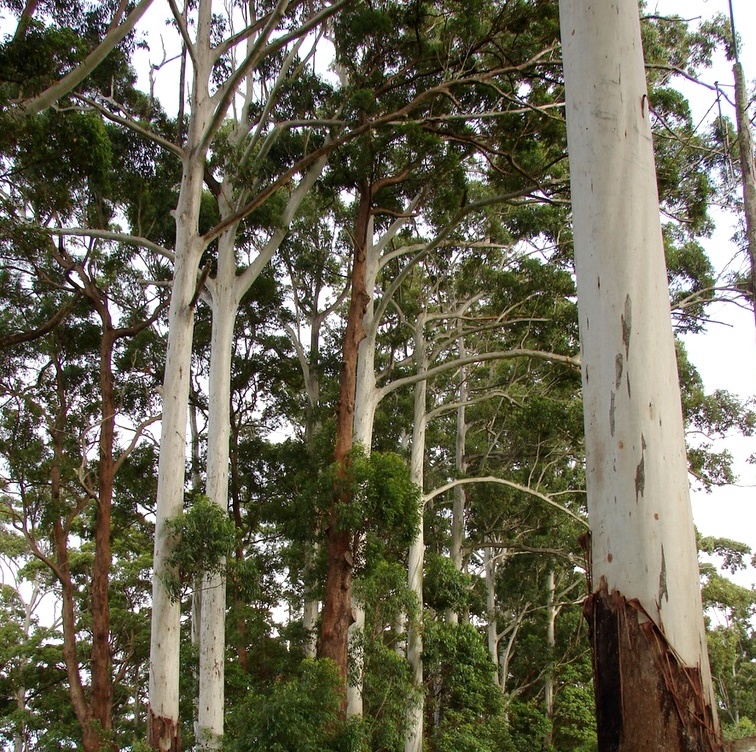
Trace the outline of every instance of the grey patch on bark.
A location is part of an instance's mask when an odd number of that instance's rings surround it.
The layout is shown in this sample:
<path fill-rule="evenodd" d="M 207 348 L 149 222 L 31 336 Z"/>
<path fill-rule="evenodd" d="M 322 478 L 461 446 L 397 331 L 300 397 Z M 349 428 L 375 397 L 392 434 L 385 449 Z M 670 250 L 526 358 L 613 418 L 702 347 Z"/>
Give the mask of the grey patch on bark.
<path fill-rule="evenodd" d="M 639 496 L 643 496 L 645 491 L 645 454 L 646 444 L 644 436 L 641 434 L 641 459 L 636 469 L 635 484 L 635 488 L 636 502 L 638 502 Z"/>
<path fill-rule="evenodd" d="M 619 390 L 621 383 L 624 367 L 624 358 L 622 353 L 618 353 L 615 358 L 615 389 Z"/>
<path fill-rule="evenodd" d="M 661 547 L 661 567 L 659 579 L 659 585 L 658 604 L 660 605 L 662 601 L 662 598 L 666 598 L 669 602 L 669 595 L 667 585 L 667 579 L 665 555 L 663 544 Z"/>
<path fill-rule="evenodd" d="M 632 302 L 629 294 L 628 294 L 625 301 L 624 312 L 621 316 L 622 332 L 622 338 L 625 345 L 625 350 L 626 356 L 629 356 L 629 350 L 632 331 Z"/>
<path fill-rule="evenodd" d="M 610 398 L 610 408 L 609 412 L 610 432 L 611 436 L 613 437 L 615 433 L 615 394 L 612 390 Z"/>

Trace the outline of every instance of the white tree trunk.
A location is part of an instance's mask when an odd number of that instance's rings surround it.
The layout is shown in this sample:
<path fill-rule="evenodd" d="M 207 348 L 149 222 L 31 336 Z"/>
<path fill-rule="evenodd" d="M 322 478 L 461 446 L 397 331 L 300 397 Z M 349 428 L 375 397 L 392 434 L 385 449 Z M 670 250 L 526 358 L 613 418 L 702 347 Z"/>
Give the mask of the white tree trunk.
<path fill-rule="evenodd" d="M 408 557 L 408 587 L 417 600 L 418 610 L 417 616 L 408 623 L 407 658 L 411 668 L 413 687 L 417 693 L 415 700 L 408 709 L 408 728 L 405 740 L 405 752 L 421 752 L 423 740 L 424 701 L 423 696 L 423 642 L 422 638 L 423 618 L 423 595 L 424 543 L 423 510 L 421 507 L 418 532 L 410 547 Z M 427 381 L 423 379 L 415 383 L 413 429 L 411 451 L 411 479 L 422 491 L 424 483 L 424 465 L 427 416 Z M 414 341 L 414 358 L 417 372 L 421 374 L 427 371 L 428 364 L 427 349 L 425 338 L 425 315 L 421 314 L 415 326 Z"/>
<path fill-rule="evenodd" d="M 498 668 L 499 664 L 498 659 L 498 628 L 496 614 L 496 560 L 491 546 L 486 546 L 483 550 L 486 591 L 486 599 L 487 621 L 486 629 L 488 650 L 493 663 L 497 668 L 496 679 L 496 683 L 499 684 Z"/>
<path fill-rule="evenodd" d="M 179 750 L 179 603 L 172 598 L 165 586 L 166 576 L 171 573 L 167 563 L 174 545 L 165 523 L 182 514 L 186 460 L 186 432 L 190 379 L 194 310 L 191 305 L 197 285 L 197 267 L 205 245 L 198 228 L 206 152 L 201 148 L 213 106 L 207 88 L 211 69 L 210 42 L 211 2 L 202 0 L 199 5 L 191 118 L 184 157 L 181 184 L 175 216 L 176 226 L 175 262 L 171 302 L 169 310 L 167 348 L 163 388 L 163 400 L 155 530 L 150 658 L 148 738 L 153 749 Z"/>
<path fill-rule="evenodd" d="M 555 574 L 554 569 L 550 568 L 547 575 L 547 602 L 546 606 L 547 626 L 546 640 L 550 664 L 546 672 L 544 687 L 544 701 L 546 714 L 549 721 L 549 725 L 544 745 L 548 748 L 552 744 L 553 732 L 555 685 L 555 668 L 554 663 L 555 659 L 556 639 L 555 627 L 557 614 Z"/>
<path fill-rule="evenodd" d="M 373 217 L 369 221 L 367 236 L 367 252 L 366 289 L 371 298 L 366 310 L 363 322 L 367 335 L 360 343 L 358 351 L 357 377 L 353 423 L 353 439 L 355 445 L 361 445 L 366 453 L 370 453 L 371 449 L 375 412 L 378 402 L 378 393 L 376 388 L 375 365 L 376 329 L 374 325 L 374 307 L 372 296 L 375 287 L 378 269 L 377 247 L 373 240 Z M 349 683 L 347 689 L 347 716 L 363 716 L 364 652 L 363 648 L 364 638 L 365 616 L 364 604 L 353 595 L 353 606 L 354 622 L 349 626 L 350 660 L 356 683 Z"/>
<path fill-rule="evenodd" d="M 183 508 L 186 431 L 193 329 L 193 310 L 189 305 L 195 291 L 197 266 L 202 250 L 202 243 L 195 230 L 202 184 L 202 165 L 186 164 L 177 214 L 177 238 L 176 261 L 169 317 L 168 343 L 163 390 L 162 424 L 159 463 L 155 536 L 150 661 L 150 735 L 152 745 L 164 749 L 178 749 L 179 606 L 179 602 L 171 597 L 165 586 L 165 579 L 169 572 L 167 561 L 174 546 L 165 526 L 168 521 L 182 514 Z"/>
<path fill-rule="evenodd" d="M 212 302 L 211 357 L 209 380 L 208 440 L 206 495 L 226 513 L 228 507 L 231 377 L 231 366 L 234 328 L 238 309 L 235 286 L 236 276 L 235 240 L 236 230 L 235 225 L 219 238 L 217 275 L 211 286 Z M 209 750 L 220 749 L 223 735 L 226 590 L 225 576 L 219 572 L 203 574 L 199 664 L 199 690 L 197 736 L 200 749 Z"/>
<path fill-rule="evenodd" d="M 459 373 L 457 419 L 455 442 L 455 467 L 459 477 L 464 475 L 467 464 L 465 459 L 467 427 L 466 422 L 466 403 L 468 398 L 467 375 L 467 368 L 462 364 Z M 466 494 L 463 485 L 457 485 L 454 489 L 451 530 L 451 560 L 456 572 L 462 572 L 463 567 L 464 518 L 465 512 Z M 460 360 L 464 359 L 467 354 L 463 338 L 460 333 L 458 344 L 458 355 Z M 448 609 L 446 619 L 449 623 L 458 624 L 460 615 L 458 612 Z M 461 319 L 458 323 L 461 331 Z"/>
<path fill-rule="evenodd" d="M 696 544 L 689 499 L 686 455 L 656 185 L 637 0 L 560 0 L 560 12 L 567 100 L 567 115 L 582 356 L 593 593 L 590 600 L 600 749 L 705 749 L 702 742 L 680 747 L 676 736 L 716 739 L 717 724 L 707 657 L 699 582 Z M 661 706 L 674 700 L 673 708 L 695 707 L 703 723 L 697 726 L 686 712 L 674 722 L 663 722 Z M 670 668 L 663 678 L 658 673 L 662 665 Z"/>
<path fill-rule="evenodd" d="M 756 317 L 756 163 L 754 159 L 754 145 L 751 130 L 751 123 L 749 115 L 749 97 L 742 65 L 737 58 L 733 70 L 736 99 L 736 118 L 741 174 L 745 231 L 745 243 L 750 263 L 750 280 L 751 304 Z M 735 32 L 733 23 L 733 37 Z"/>
<path fill-rule="evenodd" d="M 220 237 L 218 243 L 218 267 L 215 279 L 207 281 L 211 295 L 212 318 L 207 465 L 207 496 L 224 511 L 228 510 L 230 434 L 231 371 L 235 323 L 241 299 L 268 263 L 279 246 L 304 197 L 324 167 L 326 159 L 320 159 L 305 175 L 290 198 L 281 219 L 281 225 L 273 234 L 254 261 L 242 274 L 238 276 L 235 247 L 238 222 L 230 226 Z M 216 750 L 222 747 L 225 700 L 224 690 L 225 654 L 226 580 L 222 572 L 203 576 L 200 639 L 197 737 L 202 749 Z M 232 197 L 234 190 L 230 183 L 224 182 L 219 199 L 222 218 L 233 216 L 236 209 Z"/>

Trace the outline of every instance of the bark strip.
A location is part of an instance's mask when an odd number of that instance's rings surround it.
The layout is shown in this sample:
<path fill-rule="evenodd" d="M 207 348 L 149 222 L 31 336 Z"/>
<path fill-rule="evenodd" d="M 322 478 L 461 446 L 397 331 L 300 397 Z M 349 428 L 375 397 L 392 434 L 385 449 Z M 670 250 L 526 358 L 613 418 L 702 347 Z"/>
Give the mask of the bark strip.
<path fill-rule="evenodd" d="M 722 744 L 712 710 L 706 699 L 700 668 L 684 665 L 668 642 L 663 629 L 654 622 L 636 599 L 628 599 L 616 590 L 610 593 L 603 577 L 598 589 L 586 599 L 583 610 L 589 626 L 593 652 L 593 666 L 599 750 L 605 752 L 721 752 Z"/>
<path fill-rule="evenodd" d="M 180 752 L 181 747 L 180 740 L 180 727 L 178 723 L 171 718 L 158 716 L 150 710 L 149 714 L 148 731 L 148 742 L 153 749 L 160 750 L 160 752 Z"/>

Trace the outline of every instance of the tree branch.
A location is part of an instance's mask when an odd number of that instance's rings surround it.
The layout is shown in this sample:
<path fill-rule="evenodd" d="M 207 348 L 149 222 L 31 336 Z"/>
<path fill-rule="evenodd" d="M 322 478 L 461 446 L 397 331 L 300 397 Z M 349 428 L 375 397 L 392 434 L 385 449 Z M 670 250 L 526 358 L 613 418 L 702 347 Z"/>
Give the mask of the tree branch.
<path fill-rule="evenodd" d="M 151 4 L 153 0 L 141 0 L 126 18 L 123 24 L 111 30 L 83 62 L 59 81 L 34 98 L 21 104 L 20 111 L 25 115 L 32 115 L 42 111 L 70 92 L 90 75 L 105 59 L 110 53 L 132 30 Z"/>
<path fill-rule="evenodd" d="M 424 495 L 424 502 L 427 502 L 439 495 L 458 486 L 467 484 L 485 482 L 503 485 L 533 496 L 570 516 L 581 525 L 588 529 L 588 523 L 579 516 L 564 506 L 555 501 L 550 497 L 527 486 L 511 481 L 493 476 L 485 476 L 474 478 L 458 478 Z"/>

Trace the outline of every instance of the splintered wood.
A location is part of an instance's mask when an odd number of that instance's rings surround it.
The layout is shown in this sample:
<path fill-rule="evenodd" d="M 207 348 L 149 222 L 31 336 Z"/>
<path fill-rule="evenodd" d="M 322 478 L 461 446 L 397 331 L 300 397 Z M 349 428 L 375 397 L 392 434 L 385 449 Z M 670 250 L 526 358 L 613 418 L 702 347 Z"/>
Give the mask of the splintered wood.
<path fill-rule="evenodd" d="M 648 615 L 637 600 L 628 600 L 616 590 L 610 594 L 602 578 L 598 590 L 585 600 L 584 614 L 589 624 L 594 658 L 594 674 L 599 750 L 606 752 L 720 752 L 723 748 L 711 708 L 706 701 L 699 668 L 684 665 L 666 640 L 663 630 Z"/>

